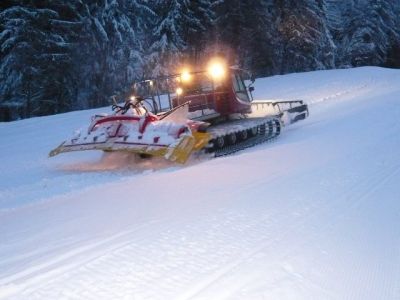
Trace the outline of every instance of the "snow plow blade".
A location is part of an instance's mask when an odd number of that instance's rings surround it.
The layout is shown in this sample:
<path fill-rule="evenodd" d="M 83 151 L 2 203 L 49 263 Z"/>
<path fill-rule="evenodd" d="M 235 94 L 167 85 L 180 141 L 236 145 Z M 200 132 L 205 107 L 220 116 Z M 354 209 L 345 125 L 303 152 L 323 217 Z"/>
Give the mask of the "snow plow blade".
<path fill-rule="evenodd" d="M 201 149 L 206 146 L 211 138 L 209 133 L 194 132 L 193 134 L 183 135 L 174 143 L 170 145 L 144 144 L 124 142 L 123 139 L 106 140 L 105 142 L 73 144 L 66 141 L 50 152 L 49 157 L 55 156 L 61 153 L 76 151 L 95 150 L 100 150 L 108 152 L 125 152 L 148 155 L 158 157 L 163 157 L 171 161 L 184 164 L 193 152 Z"/>
<path fill-rule="evenodd" d="M 140 111 L 141 105 L 141 100 L 133 103 L 128 102 L 125 107 L 114 105 L 113 108 L 116 112 L 110 116 L 106 114 L 93 116 L 89 127 L 87 131 L 77 131 L 73 137 L 65 141 L 60 145 L 49 153 L 50 157 L 66 152 L 90 150 L 100 150 L 108 152 L 126 152 L 151 156 L 163 157 L 171 161 L 179 163 L 185 163 L 193 151 L 197 151 L 205 147 L 211 139 L 211 135 L 205 131 L 208 125 L 207 123 L 189 120 L 186 118 L 188 110 L 188 102 L 170 111 L 165 115 L 161 117 L 148 112 L 143 113 Z"/>

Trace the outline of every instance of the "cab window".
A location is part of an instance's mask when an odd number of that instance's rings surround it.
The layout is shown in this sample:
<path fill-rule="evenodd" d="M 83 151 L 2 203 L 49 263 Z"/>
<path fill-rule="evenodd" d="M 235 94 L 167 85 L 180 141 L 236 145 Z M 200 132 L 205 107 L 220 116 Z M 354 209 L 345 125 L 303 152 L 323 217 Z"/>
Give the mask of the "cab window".
<path fill-rule="evenodd" d="M 249 102 L 250 100 L 248 96 L 247 90 L 245 85 L 240 75 L 238 74 L 232 74 L 232 78 L 233 86 L 235 93 L 240 100 Z"/>

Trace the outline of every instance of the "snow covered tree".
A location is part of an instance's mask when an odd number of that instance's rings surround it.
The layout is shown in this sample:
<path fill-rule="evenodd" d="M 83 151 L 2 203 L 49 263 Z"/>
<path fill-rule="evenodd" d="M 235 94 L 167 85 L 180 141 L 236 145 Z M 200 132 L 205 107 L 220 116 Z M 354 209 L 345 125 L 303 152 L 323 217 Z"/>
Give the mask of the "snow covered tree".
<path fill-rule="evenodd" d="M 4 0 L 0 2 L 0 118 L 12 119 L 105 105 L 109 103 L 109 96 L 127 92 L 132 82 L 143 77 L 160 75 L 175 72 L 181 64 L 202 65 L 211 54 L 223 55 L 233 64 L 238 64 L 259 76 L 327 68 L 372 65 L 400 67 L 400 4 L 398 0 L 351 0 L 345 1 L 325 0 L 125 0 Z"/>
<path fill-rule="evenodd" d="M 245 44 L 246 37 L 245 30 L 247 27 L 247 21 L 248 21 L 243 13 L 244 8 L 253 3 L 248 3 L 238 0 L 218 0 L 213 3 L 216 16 L 215 22 L 217 34 L 216 35 L 217 41 L 217 46 L 221 52 L 223 52 L 231 64 L 235 64 L 239 63 L 239 58 L 244 51 L 243 48 Z"/>
<path fill-rule="evenodd" d="M 343 48 L 344 61 L 353 66 L 372 65 L 381 65 L 385 63 L 387 59 L 387 54 L 391 45 L 391 40 L 400 38 L 396 32 L 396 17 L 392 14 L 395 8 L 390 1 L 374 0 L 370 0 L 367 2 L 356 2 L 353 7 L 348 8 L 352 11 L 346 13 L 350 16 L 347 25 L 347 30 L 343 40 L 342 50 Z"/>
<path fill-rule="evenodd" d="M 400 25 L 398 16 L 400 12 L 400 3 L 390 0 L 375 0 L 357 1 L 351 0 L 339 3 L 333 0 L 326 0 L 328 5 L 328 25 L 334 38 L 334 41 L 337 46 L 337 54 L 336 65 L 340 67 L 346 67 L 366 65 L 384 65 L 386 63 L 392 65 L 397 61 L 396 57 L 397 49 L 400 38 Z"/>
<path fill-rule="evenodd" d="M 0 88 L 0 101 L 10 103 L 11 105 L 24 107 L 24 111 L 20 117 L 53 113 L 67 110 L 71 96 L 68 83 L 65 79 L 69 71 L 70 58 L 68 54 L 70 47 L 65 38 L 64 26 L 51 26 L 58 22 L 60 16 L 56 11 L 46 8 L 36 8 L 28 6 L 11 6 L 0 13 L 0 21 L 2 29 L 0 40 L 2 61 L 0 67 L 0 81 L 3 83 Z"/>
<path fill-rule="evenodd" d="M 145 0 L 131 0 L 127 2 L 126 13 L 131 22 L 131 26 L 134 34 L 134 45 L 131 45 L 130 52 L 130 56 L 128 68 L 128 79 L 131 81 L 135 79 L 142 78 L 145 66 L 146 66 L 146 50 L 150 45 L 152 38 L 149 32 L 151 32 L 153 28 L 153 21 L 157 16 L 152 9 L 150 4 Z"/>
<path fill-rule="evenodd" d="M 209 49 L 207 48 L 212 42 L 214 37 L 213 26 L 214 13 L 212 9 L 212 4 L 210 0 L 192 0 L 189 2 L 188 11 L 190 12 L 191 18 L 183 27 L 183 38 L 187 45 L 187 49 L 185 51 L 186 56 L 188 56 L 190 63 L 194 65 L 201 64 L 203 60 L 207 58 Z"/>
<path fill-rule="evenodd" d="M 176 65 L 182 56 L 182 52 L 186 49 L 186 44 L 183 38 L 182 30 L 184 22 L 190 18 L 186 13 L 188 13 L 188 1 L 186 0 L 181 1 L 175 0 L 167 0 L 155 3 L 154 10 L 158 17 L 152 33 L 152 42 L 149 49 L 146 75 L 156 76 L 169 73 L 176 68 Z"/>
<path fill-rule="evenodd" d="M 192 64 L 196 64 L 200 58 L 203 50 L 207 47 L 208 35 L 212 20 L 212 15 L 211 4 L 209 0 L 165 0 L 155 3 L 154 10 L 158 17 L 154 25 L 152 42 L 149 48 L 147 73 L 155 76 L 170 73 L 175 71 L 179 64 L 188 61 Z"/>
<path fill-rule="evenodd" d="M 387 24 L 388 21 L 389 36 L 388 34 L 389 40 L 389 44 L 387 52 L 387 58 L 384 66 L 391 67 L 400 68 L 400 18 L 398 17 L 400 14 L 400 3 L 397 1 L 388 1 L 389 6 L 390 4 L 390 9 L 385 11 L 387 12 L 383 18 L 383 21 Z"/>
<path fill-rule="evenodd" d="M 118 0 L 98 0 L 85 3 L 81 12 L 83 24 L 85 24 L 80 37 L 80 42 L 81 46 L 76 53 L 76 60 L 84 63 L 77 67 L 82 75 L 83 81 L 79 88 L 78 102 L 80 106 L 87 107 L 95 107 L 109 104 L 110 95 L 122 93 L 128 89 L 132 81 L 140 76 L 143 62 L 141 54 L 142 46 L 140 39 L 140 31 L 134 27 L 142 25 L 139 19 L 141 14 L 145 14 L 151 11 L 146 5 L 138 1 Z M 137 19 L 133 19 L 133 14 L 137 14 Z"/>
<path fill-rule="evenodd" d="M 237 63 L 259 75 L 265 75 L 310 69 L 334 67 L 334 45 L 324 20 L 325 16 L 323 1 L 306 0 L 300 1 L 274 0 L 252 0 L 244 2 L 237 0 L 219 0 L 214 3 L 217 15 L 216 23 L 219 40 L 223 46 L 228 49 L 223 52 L 229 52 L 231 63 Z"/>
<path fill-rule="evenodd" d="M 241 57 L 239 61 L 240 65 L 249 70 L 256 76 L 266 76 L 276 73 L 279 69 L 275 58 L 279 56 L 279 48 L 273 43 L 279 38 L 278 33 L 278 28 L 276 22 L 277 11 L 273 4 L 273 0 L 253 0 L 250 6 L 245 6 L 243 9 L 243 14 L 245 18 L 245 25 L 243 32 L 242 50 Z"/>
<path fill-rule="evenodd" d="M 288 1 L 280 0 L 275 1 L 280 14 L 278 22 L 281 40 L 279 44 L 282 49 L 281 73 L 330 68 L 334 67 L 334 44 L 325 23 L 325 15 L 323 1 L 313 0 Z"/>

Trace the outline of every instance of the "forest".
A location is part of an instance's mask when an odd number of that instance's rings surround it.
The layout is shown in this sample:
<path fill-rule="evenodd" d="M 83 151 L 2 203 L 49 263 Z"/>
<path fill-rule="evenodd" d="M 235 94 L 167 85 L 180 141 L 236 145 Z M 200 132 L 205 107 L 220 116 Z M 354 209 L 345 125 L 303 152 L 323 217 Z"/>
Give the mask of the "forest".
<path fill-rule="evenodd" d="M 199 67 L 212 55 L 223 55 L 229 62 L 248 70 L 257 77 L 316 70 L 365 66 L 400 67 L 400 1 L 392 0 L 176 0 L 1 0 L 0 5 L 0 121 L 8 121 L 109 105 L 111 95 L 127 93 L 134 82 L 146 78 L 175 73 L 183 63 Z"/>

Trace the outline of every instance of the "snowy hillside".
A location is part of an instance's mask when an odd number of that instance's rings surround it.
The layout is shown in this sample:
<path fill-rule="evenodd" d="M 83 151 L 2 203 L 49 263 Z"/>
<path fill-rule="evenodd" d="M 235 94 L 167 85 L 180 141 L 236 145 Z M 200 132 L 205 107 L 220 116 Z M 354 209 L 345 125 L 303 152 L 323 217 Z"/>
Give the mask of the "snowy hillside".
<path fill-rule="evenodd" d="M 400 137 L 400 70 L 366 67 L 357 69 L 310 72 L 271 77 L 256 81 L 256 99 L 303 99 L 310 104 L 310 118 L 286 128 L 278 139 L 227 157 L 208 160 L 194 159 L 184 166 L 178 166 L 159 160 L 134 162 L 131 157 L 120 155 L 103 156 L 98 152 L 72 153 L 49 159 L 47 153 L 79 127 L 85 127 L 94 111 L 83 111 L 0 124 L 1 141 L 0 148 L 0 299 L 316 299 L 400 299 Z"/>

